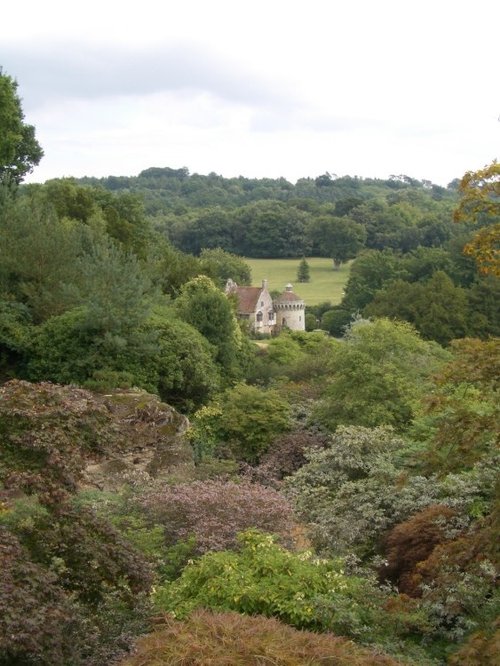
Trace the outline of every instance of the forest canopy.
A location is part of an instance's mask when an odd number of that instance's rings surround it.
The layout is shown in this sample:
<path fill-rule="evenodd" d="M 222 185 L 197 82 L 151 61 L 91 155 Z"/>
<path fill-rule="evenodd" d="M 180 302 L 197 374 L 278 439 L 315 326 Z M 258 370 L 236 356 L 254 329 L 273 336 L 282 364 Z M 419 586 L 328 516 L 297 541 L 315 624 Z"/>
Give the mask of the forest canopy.
<path fill-rule="evenodd" d="M 136 177 L 64 178 L 26 186 L 21 181 L 43 156 L 31 126 L 26 126 L 14 79 L 0 72 L 0 645 L 0 665 L 87 666 L 193 662 L 249 663 L 257 657 L 278 664 L 385 664 L 494 666 L 498 658 L 499 390 L 498 164 L 494 164 L 444 188 L 400 174 L 383 180 L 323 175 L 296 181 L 190 174 L 187 168 L 149 168 Z M 265 339 L 238 317 L 236 302 L 223 291 L 227 279 L 249 286 L 253 280 L 245 257 L 294 258 L 304 280 L 316 278 L 305 257 L 328 257 L 328 273 L 343 264 L 348 276 L 341 302 L 325 301 L 306 310 L 306 330 L 285 330 Z"/>

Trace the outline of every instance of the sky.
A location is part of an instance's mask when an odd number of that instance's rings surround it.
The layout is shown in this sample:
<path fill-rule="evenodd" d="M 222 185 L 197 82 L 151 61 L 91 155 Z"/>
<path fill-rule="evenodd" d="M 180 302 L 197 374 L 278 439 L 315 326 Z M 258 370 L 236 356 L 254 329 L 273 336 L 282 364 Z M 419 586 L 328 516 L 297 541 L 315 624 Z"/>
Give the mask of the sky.
<path fill-rule="evenodd" d="M 443 185 L 500 157 L 500 80 L 498 53 L 500 6 L 499 0 L 421 0 L 415 3 L 402 0 L 138 0 L 89 0 L 79 3 L 57 0 L 22 0 L 2 6 L 0 25 L 0 67 L 18 81 L 26 123 L 33 124 L 46 156 L 26 181 L 39 182 L 58 177 L 134 175 L 149 167 L 188 168 L 191 173 L 296 179 L 324 174 L 382 178 L 402 174 Z"/>

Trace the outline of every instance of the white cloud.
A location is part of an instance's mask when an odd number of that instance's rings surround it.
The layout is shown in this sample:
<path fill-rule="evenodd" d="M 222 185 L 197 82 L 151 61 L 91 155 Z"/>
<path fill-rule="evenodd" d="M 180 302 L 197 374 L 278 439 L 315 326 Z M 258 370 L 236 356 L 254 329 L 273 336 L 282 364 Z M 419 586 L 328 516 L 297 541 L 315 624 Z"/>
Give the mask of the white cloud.
<path fill-rule="evenodd" d="M 468 169 L 480 167 L 498 155 L 500 102 L 497 67 L 497 32 L 500 10 L 495 0 L 478 0 L 473 6 L 462 0 L 422 1 L 414 5 L 394 0 L 352 0 L 349 4 L 327 0 L 294 1 L 186 0 L 179 2 L 145 0 L 138 4 L 128 0 L 72 5 L 55 0 L 23 2 L 22 11 L 11 3 L 4 7 L 0 26 L 1 66 L 18 78 L 28 121 L 35 125 L 46 156 L 32 177 L 37 180 L 64 175 L 134 174 L 149 166 L 186 166 L 192 171 L 215 171 L 228 175 L 299 177 L 329 172 L 385 177 L 399 172 L 445 184 Z"/>

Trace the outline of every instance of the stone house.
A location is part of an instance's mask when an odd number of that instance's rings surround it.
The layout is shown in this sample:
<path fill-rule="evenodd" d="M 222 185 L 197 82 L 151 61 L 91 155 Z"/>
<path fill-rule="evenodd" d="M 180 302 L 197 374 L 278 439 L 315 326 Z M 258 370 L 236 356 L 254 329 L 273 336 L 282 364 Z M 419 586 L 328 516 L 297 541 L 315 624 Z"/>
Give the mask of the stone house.
<path fill-rule="evenodd" d="M 291 283 L 287 285 L 284 292 L 277 298 L 273 300 L 268 290 L 267 280 L 262 280 L 262 287 L 239 286 L 231 278 L 226 282 L 225 294 L 237 296 L 237 317 L 248 322 L 249 329 L 256 333 L 267 334 L 275 334 L 283 328 L 305 331 L 305 302 L 294 293 Z"/>

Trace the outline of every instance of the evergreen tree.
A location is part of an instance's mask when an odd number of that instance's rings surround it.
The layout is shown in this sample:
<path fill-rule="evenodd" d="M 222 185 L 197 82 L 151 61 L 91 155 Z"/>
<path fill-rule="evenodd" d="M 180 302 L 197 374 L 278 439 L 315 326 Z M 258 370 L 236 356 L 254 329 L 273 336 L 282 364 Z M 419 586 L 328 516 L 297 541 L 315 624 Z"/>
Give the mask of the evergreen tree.
<path fill-rule="evenodd" d="M 305 283 L 310 281 L 310 268 L 307 261 L 304 256 L 299 265 L 297 272 L 297 281 L 301 283 Z"/>

